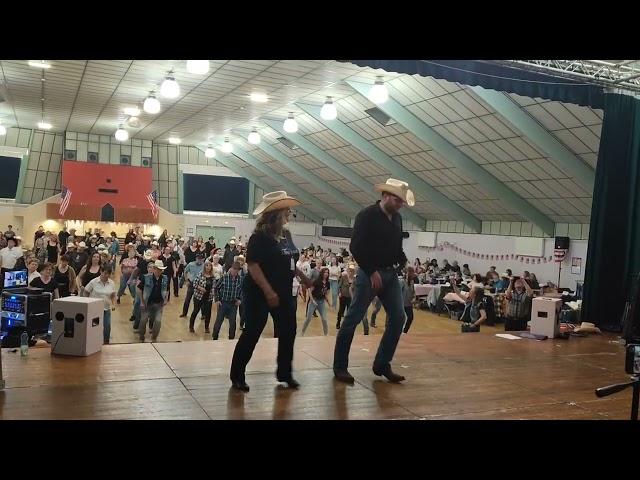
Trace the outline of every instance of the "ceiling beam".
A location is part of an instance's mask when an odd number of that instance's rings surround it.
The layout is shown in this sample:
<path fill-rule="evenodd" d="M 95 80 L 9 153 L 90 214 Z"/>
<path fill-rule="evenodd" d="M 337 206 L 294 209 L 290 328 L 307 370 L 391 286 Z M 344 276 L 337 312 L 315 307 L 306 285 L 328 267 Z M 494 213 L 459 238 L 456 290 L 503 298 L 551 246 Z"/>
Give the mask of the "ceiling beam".
<path fill-rule="evenodd" d="M 361 190 L 368 196 L 375 200 L 379 200 L 379 195 L 374 191 L 373 185 L 329 154 L 299 134 L 285 132 L 281 122 L 266 119 L 262 121 L 283 136 L 293 142 L 305 151 L 325 165 L 341 175 L 348 181 Z M 424 231 L 426 227 L 426 219 L 414 212 L 409 208 L 402 212 L 402 216 L 412 223 L 421 230 Z"/>
<path fill-rule="evenodd" d="M 274 146 L 262 140 L 256 147 L 304 179 L 318 187 L 328 195 L 342 202 L 351 212 L 356 213 L 362 209 L 362 206 L 339 190 L 317 176 L 280 151 Z M 232 132 L 244 136 L 246 132 L 233 130 Z"/>
<path fill-rule="evenodd" d="M 292 181 L 276 171 L 236 145 L 234 145 L 234 154 L 247 163 L 272 179 L 278 182 L 291 193 L 297 196 L 300 200 L 313 205 L 317 205 L 321 209 L 327 214 L 327 218 L 333 218 L 341 222 L 346 226 L 351 226 L 350 218 L 339 211 L 335 209 L 300 187 Z"/>
<path fill-rule="evenodd" d="M 220 155 L 216 157 L 216 160 L 238 175 L 249 180 L 266 192 L 272 191 L 274 187 L 262 181 L 259 177 L 255 176 L 250 173 L 245 171 L 234 161 L 232 156 L 221 153 Z M 306 216 L 305 217 L 315 222 L 319 225 L 323 225 L 323 219 L 319 217 L 305 208 L 301 206 L 295 208 Z M 254 207 L 254 206 L 250 205 L 249 207 L 252 212 Z"/>
<path fill-rule="evenodd" d="M 446 212 L 454 219 L 461 221 L 477 233 L 481 233 L 481 221 L 469 212 L 430 185 L 417 175 L 409 170 L 379 148 L 370 142 L 344 123 L 337 119 L 331 120 L 325 120 L 320 116 L 321 106 L 297 103 L 296 105 L 360 151 L 380 166 L 390 172 L 396 178 L 408 182 L 415 193 L 433 202 L 437 207 Z"/>
<path fill-rule="evenodd" d="M 558 162 L 566 174 L 573 176 L 579 185 L 591 194 L 593 190 L 595 181 L 595 173 L 593 169 L 573 153 L 544 128 L 505 93 L 474 86 L 470 88 L 473 92 L 517 129 L 547 155 Z"/>
<path fill-rule="evenodd" d="M 529 202 L 517 194 L 469 157 L 458 149 L 433 129 L 423 122 L 406 108 L 390 96 L 386 102 L 376 106 L 381 110 L 400 124 L 418 138 L 431 147 L 442 156 L 449 161 L 458 169 L 469 177 L 473 179 L 485 189 L 495 194 L 498 199 L 511 208 L 524 218 L 536 225 L 547 235 L 553 236 L 555 232 L 555 225 L 553 221 Z M 366 98 L 372 85 L 347 80 L 347 83 L 357 92 Z"/>

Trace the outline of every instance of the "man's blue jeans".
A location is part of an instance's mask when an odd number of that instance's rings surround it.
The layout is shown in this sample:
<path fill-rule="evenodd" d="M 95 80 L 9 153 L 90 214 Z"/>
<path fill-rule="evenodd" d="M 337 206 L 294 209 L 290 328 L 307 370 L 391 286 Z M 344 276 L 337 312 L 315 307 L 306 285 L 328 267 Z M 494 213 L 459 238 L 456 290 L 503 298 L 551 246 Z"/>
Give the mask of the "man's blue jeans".
<path fill-rule="evenodd" d="M 388 323 L 383 335 L 372 367 L 377 371 L 381 371 L 390 366 L 405 322 L 405 315 L 400 285 L 395 268 L 379 270 L 382 280 L 382 286 L 377 295 L 388 315 Z M 375 294 L 372 289 L 370 278 L 361 268 L 355 280 L 354 291 L 351 303 L 336 337 L 333 366 L 334 370 L 344 370 L 348 368 L 348 357 L 356 326 L 361 322 Z"/>

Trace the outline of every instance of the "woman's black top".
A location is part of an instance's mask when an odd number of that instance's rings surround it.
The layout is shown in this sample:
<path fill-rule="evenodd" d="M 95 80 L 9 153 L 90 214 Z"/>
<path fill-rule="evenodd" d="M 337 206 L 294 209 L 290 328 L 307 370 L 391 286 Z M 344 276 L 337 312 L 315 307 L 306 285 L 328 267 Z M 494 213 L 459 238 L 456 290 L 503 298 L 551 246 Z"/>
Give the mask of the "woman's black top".
<path fill-rule="evenodd" d="M 319 281 L 314 283 L 314 287 L 313 290 L 312 295 L 315 300 L 324 300 L 327 292 L 329 288 L 329 284 L 328 281 L 326 282 Z"/>
<path fill-rule="evenodd" d="M 90 272 L 90 267 L 87 267 L 82 277 L 82 285 L 85 286 L 92 280 L 100 276 L 100 272 L 98 269 L 98 272 L 94 273 Z"/>
<path fill-rule="evenodd" d="M 29 285 L 32 287 L 39 288 L 43 289 L 44 292 L 48 292 L 53 294 L 57 286 L 55 279 L 51 278 L 49 282 L 45 284 L 40 277 L 38 277 L 33 279 Z"/>
<path fill-rule="evenodd" d="M 185 261 L 187 265 L 192 262 L 196 260 L 196 254 L 201 252 L 200 251 L 198 247 L 194 252 L 189 246 L 184 252 L 185 257 Z"/>
<path fill-rule="evenodd" d="M 49 245 L 45 248 L 47 248 L 47 252 L 48 262 L 50 262 L 56 264 L 58 260 L 58 248 L 57 244 L 55 245 Z"/>
<path fill-rule="evenodd" d="M 69 268 L 72 267 L 68 267 L 66 272 L 61 273 L 58 266 L 56 266 L 54 276 L 54 280 L 57 285 L 59 292 L 60 297 L 66 297 L 70 296 Z"/>
<path fill-rule="evenodd" d="M 296 266 L 300 253 L 294 244 L 289 231 L 285 231 L 285 237 L 277 240 L 261 232 L 252 234 L 247 245 L 247 263 L 258 263 L 267 281 L 280 298 L 291 298 L 292 284 Z M 249 295 L 263 295 L 262 291 L 249 272 L 246 277 L 245 292 Z"/>
<path fill-rule="evenodd" d="M 172 254 L 168 258 L 163 255 L 160 258 L 166 268 L 163 273 L 169 278 L 173 277 L 174 272 L 173 268 L 175 260 Z"/>

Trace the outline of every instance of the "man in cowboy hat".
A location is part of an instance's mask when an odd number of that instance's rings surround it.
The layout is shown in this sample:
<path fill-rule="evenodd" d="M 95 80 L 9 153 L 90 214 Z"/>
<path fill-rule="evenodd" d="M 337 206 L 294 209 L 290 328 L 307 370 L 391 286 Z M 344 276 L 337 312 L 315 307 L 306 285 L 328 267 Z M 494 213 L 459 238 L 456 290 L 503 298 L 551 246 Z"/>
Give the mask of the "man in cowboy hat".
<path fill-rule="evenodd" d="M 229 241 L 228 248 L 225 250 L 223 258 L 224 270 L 226 273 L 230 269 L 232 264 L 233 264 L 234 258 L 240 254 L 236 247 L 236 242 L 235 237 L 231 237 L 233 238 Z"/>
<path fill-rule="evenodd" d="M 359 272 L 354 283 L 354 295 L 336 338 L 333 367 L 336 380 L 352 384 L 355 380 L 347 370 L 350 347 L 356 327 L 365 317 L 367 308 L 375 296 L 380 299 L 388 315 L 388 322 L 373 363 L 373 374 L 385 376 L 390 382 L 398 383 L 406 379 L 392 371 L 391 364 L 405 321 L 405 312 L 396 268 L 406 266 L 407 258 L 402 247 L 402 218 L 399 211 L 405 204 L 411 206 L 415 205 L 414 195 L 406 182 L 390 178 L 386 183 L 376 185 L 375 189 L 381 193 L 381 200 L 359 212 L 356 217 L 349 249 L 359 266 Z"/>
<path fill-rule="evenodd" d="M 148 320 L 152 322 L 151 333 L 151 339 L 154 343 L 157 339 L 161 325 L 163 308 L 168 302 L 168 277 L 162 273 L 166 268 L 162 260 L 155 260 L 151 267 L 152 273 L 148 273 L 142 277 L 138 287 L 140 295 L 141 322 L 138 331 L 140 342 L 145 342 L 146 325 Z"/>

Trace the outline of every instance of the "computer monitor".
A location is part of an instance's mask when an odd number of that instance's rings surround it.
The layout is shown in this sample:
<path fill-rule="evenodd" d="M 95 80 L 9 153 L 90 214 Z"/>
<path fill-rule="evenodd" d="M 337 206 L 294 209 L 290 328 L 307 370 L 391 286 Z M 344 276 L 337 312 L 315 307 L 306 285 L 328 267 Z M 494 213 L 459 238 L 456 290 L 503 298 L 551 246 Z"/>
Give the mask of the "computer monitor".
<path fill-rule="evenodd" d="M 28 276 L 27 270 L 21 270 L 9 271 L 5 270 L 3 280 L 3 289 L 18 288 L 22 288 L 27 286 Z"/>

